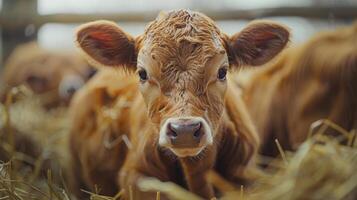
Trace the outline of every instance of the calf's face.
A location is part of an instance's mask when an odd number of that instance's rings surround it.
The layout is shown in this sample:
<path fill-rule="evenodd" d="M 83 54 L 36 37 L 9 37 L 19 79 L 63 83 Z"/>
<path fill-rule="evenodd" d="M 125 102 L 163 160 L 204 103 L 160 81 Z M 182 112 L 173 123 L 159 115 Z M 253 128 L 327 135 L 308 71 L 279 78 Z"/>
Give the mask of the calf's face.
<path fill-rule="evenodd" d="M 148 109 L 148 115 L 158 131 L 158 144 L 168 148 L 179 157 L 195 156 L 212 143 L 221 125 L 221 117 L 224 112 L 224 102 L 227 86 L 227 71 L 231 68 L 242 64 L 253 65 L 261 65 L 275 56 L 286 45 L 289 35 L 288 31 L 282 26 L 269 22 L 258 22 L 250 24 L 241 32 L 229 37 L 220 31 L 212 20 L 200 13 L 184 10 L 179 10 L 161 14 L 148 25 L 143 35 L 134 38 L 121 30 L 116 24 L 105 21 L 99 21 L 86 24 L 79 28 L 77 32 L 77 43 L 90 61 L 97 65 L 123 68 L 136 70 L 140 80 L 139 87 Z"/>

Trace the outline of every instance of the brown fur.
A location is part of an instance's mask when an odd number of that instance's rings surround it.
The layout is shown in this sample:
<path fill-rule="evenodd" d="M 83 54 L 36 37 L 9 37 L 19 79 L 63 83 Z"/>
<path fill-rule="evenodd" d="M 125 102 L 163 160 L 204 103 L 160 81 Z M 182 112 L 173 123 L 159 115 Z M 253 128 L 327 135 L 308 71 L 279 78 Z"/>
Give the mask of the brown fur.
<path fill-rule="evenodd" d="M 20 85 L 24 85 L 31 89 L 34 93 L 43 97 L 42 99 L 45 107 L 51 107 L 68 104 L 70 98 L 64 98 L 59 95 L 59 86 L 64 77 L 71 75 L 76 75 L 80 77 L 85 81 L 89 78 L 88 76 L 92 69 L 88 64 L 78 56 L 57 52 L 51 52 L 40 47 L 34 41 L 26 44 L 21 45 L 12 53 L 5 66 L 2 76 L 3 85 L 1 89 L 1 98 L 4 102 L 5 94 L 12 88 Z"/>
<path fill-rule="evenodd" d="M 101 21 L 87 24 L 80 27 L 77 33 L 77 44 L 91 62 L 103 66 L 117 67 L 131 69 L 146 70 L 149 77 L 148 81 L 140 81 L 132 75 L 114 70 L 103 70 L 77 94 L 71 107 L 74 119 L 71 135 L 71 148 L 73 156 L 73 170 L 80 181 L 76 186 L 93 190 L 95 183 L 99 185 L 103 194 L 115 194 L 119 188 L 124 188 L 128 196 L 129 186 L 133 187 L 135 199 L 153 199 L 155 194 L 140 192 L 136 186 L 137 181 L 144 177 L 154 177 L 164 181 L 172 181 L 207 199 L 215 196 L 213 186 L 206 181 L 205 175 L 208 170 L 215 170 L 229 180 L 233 181 L 250 179 L 246 175 L 258 145 L 258 140 L 254 129 L 236 88 L 228 81 L 217 79 L 217 72 L 220 67 L 234 67 L 243 63 L 260 64 L 268 61 L 284 47 L 288 40 L 288 30 L 274 23 L 263 22 L 251 25 L 248 29 L 241 32 L 241 36 L 229 37 L 220 31 L 212 20 L 202 14 L 185 10 L 178 10 L 163 14 L 147 26 L 144 34 L 135 39 L 125 33 L 113 23 Z M 194 157 L 178 157 L 168 149 L 158 144 L 160 128 L 168 117 L 198 116 L 205 119 L 212 130 L 214 144 L 206 146 L 204 150 Z M 113 141 L 126 134 L 131 141 L 130 150 L 123 141 L 109 149 L 104 146 L 108 134 Z M 113 115 L 109 123 L 102 122 L 106 114 L 105 109 L 109 107 Z M 262 38 L 259 42 L 249 36 L 249 32 L 260 33 Z M 258 48 L 265 58 L 248 50 Z M 252 42 L 249 47 L 238 40 L 248 40 Z M 256 63 L 251 59 L 262 59 Z M 263 23 L 267 26 L 259 26 Z"/>
<path fill-rule="evenodd" d="M 307 138 L 311 123 L 321 119 L 328 119 L 338 124 L 347 130 L 357 129 L 357 23 L 352 26 L 333 31 L 320 33 L 303 45 L 292 48 L 283 53 L 276 62 L 253 73 L 252 77 L 244 91 L 244 99 L 255 121 L 263 144 L 262 149 L 262 153 L 269 155 L 276 155 L 278 152 L 274 140 L 276 137 L 282 145 L 284 149 L 293 150 Z M 327 130 L 332 134 L 333 130 Z"/>

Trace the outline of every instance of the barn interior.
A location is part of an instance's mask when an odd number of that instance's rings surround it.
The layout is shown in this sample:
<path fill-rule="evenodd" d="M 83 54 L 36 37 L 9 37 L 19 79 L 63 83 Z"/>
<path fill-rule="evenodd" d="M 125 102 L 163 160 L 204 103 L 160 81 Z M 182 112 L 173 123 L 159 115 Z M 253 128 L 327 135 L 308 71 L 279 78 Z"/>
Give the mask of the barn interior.
<path fill-rule="evenodd" d="M 0 0 L 0 165 L 0 199 L 56 199 L 61 200 L 76 199 L 68 182 L 68 164 L 71 160 L 68 146 L 71 121 L 68 109 L 72 96 L 94 76 L 99 69 L 86 61 L 75 46 L 75 31 L 82 24 L 96 20 L 109 20 L 118 23 L 122 28 L 133 36 L 137 36 L 143 33 L 148 22 L 152 21 L 162 10 L 187 9 L 202 12 L 215 21 L 220 29 L 229 35 L 241 30 L 252 20 L 264 19 L 283 24 L 289 28 L 291 34 L 289 48 L 304 44 L 314 36 L 326 31 L 333 31 L 357 23 L 357 0 L 301 0 L 297 1 L 275 0 L 170 0 L 133 0 L 129 1 L 107 0 Z M 350 130 L 331 120 L 322 118 L 315 121 L 306 132 L 309 137 L 294 151 L 287 149 L 276 140 L 273 148 L 280 154 L 276 157 L 258 155 L 257 161 L 262 169 L 253 185 L 246 186 L 233 184 L 211 171 L 206 177 L 220 195 L 213 199 L 289 199 L 293 200 L 304 199 L 342 199 L 350 200 L 357 199 L 357 114 L 355 114 L 354 124 Z M 156 179 L 146 179 L 139 183 L 141 190 L 157 192 L 157 199 L 203 199 L 187 189 L 170 182 L 162 182 Z M 107 200 L 122 199 L 122 189 L 114 196 L 102 195 L 99 188 L 93 191 L 81 190 L 90 199 Z M 324 133 L 329 129 L 334 129 L 338 134 L 327 138 Z M 242 78 L 242 85 L 249 76 L 249 69 L 246 76 L 236 76 Z M 357 63 L 355 58 L 352 72 L 357 72 Z M 357 95 L 351 95 L 352 102 L 357 102 Z M 234 73 L 244 73 L 245 68 Z M 47 76 L 45 80 L 39 78 L 40 75 Z M 25 70 L 32 67 L 33 72 Z M 70 80 L 68 84 L 62 80 Z M 355 80 L 351 85 L 357 85 Z"/>

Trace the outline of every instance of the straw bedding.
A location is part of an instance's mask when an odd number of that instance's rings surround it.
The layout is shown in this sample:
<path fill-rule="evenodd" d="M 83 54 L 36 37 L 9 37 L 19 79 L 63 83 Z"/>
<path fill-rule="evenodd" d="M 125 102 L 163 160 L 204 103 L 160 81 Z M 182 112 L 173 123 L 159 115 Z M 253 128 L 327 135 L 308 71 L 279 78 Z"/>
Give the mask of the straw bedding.
<path fill-rule="evenodd" d="M 74 199 L 69 192 L 66 179 L 67 166 L 69 161 L 69 154 L 67 146 L 69 129 L 70 124 L 66 108 L 58 108 L 48 111 L 41 107 L 40 99 L 28 93 L 25 89 L 17 88 L 10 94 L 6 105 L 0 104 L 0 161 L 0 199 Z M 212 171 L 207 176 L 208 180 L 212 182 L 223 195 L 220 199 L 270 200 L 329 199 L 341 199 L 352 200 L 357 199 L 357 157 L 356 132 L 349 133 L 348 145 L 342 145 L 338 141 L 342 137 L 346 137 L 344 130 L 340 138 L 334 139 L 323 135 L 323 125 L 318 134 L 311 137 L 301 145 L 297 152 L 281 152 L 281 157 L 274 159 L 260 158 L 259 162 L 269 163 L 268 167 L 263 169 L 259 179 L 250 188 L 236 187 L 224 180 Z M 142 189 L 159 192 L 156 198 L 160 199 L 160 194 L 164 193 L 172 199 L 184 200 L 189 199 L 200 199 L 199 197 L 172 183 L 165 183 L 149 178 L 141 181 L 139 185 Z M 91 199 L 120 199 L 122 191 L 114 197 L 106 197 L 91 193 Z M 326 126 L 338 126 L 331 122 L 324 124 Z"/>

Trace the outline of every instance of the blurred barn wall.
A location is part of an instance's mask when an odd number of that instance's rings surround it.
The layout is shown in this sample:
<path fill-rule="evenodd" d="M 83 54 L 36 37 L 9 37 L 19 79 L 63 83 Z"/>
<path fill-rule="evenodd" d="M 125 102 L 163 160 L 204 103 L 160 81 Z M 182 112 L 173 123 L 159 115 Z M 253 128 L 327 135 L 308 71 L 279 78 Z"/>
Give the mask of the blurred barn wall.
<path fill-rule="evenodd" d="M 36 28 L 31 24 L 31 20 L 37 13 L 37 0 L 1 0 L 1 13 L 0 17 L 2 23 L 0 24 L 1 32 L 1 64 L 6 59 L 15 47 L 19 44 L 33 40 L 37 38 L 36 32 Z M 25 24 L 22 26 L 16 27 L 8 26 L 8 24 Z M 21 17 L 12 17 L 16 14 L 17 15 L 21 15 Z"/>
<path fill-rule="evenodd" d="M 223 0 L 219 1 L 211 0 L 173 0 L 169 1 L 163 0 L 134 0 L 128 1 L 108 0 L 0 0 L 1 10 L 0 18 L 1 40 L 1 55 L 0 68 L 10 53 L 17 45 L 30 40 L 38 39 L 40 45 L 46 48 L 62 50 L 74 49 L 73 40 L 73 31 L 79 24 L 97 19 L 106 19 L 116 21 L 128 32 L 134 35 L 138 35 L 143 32 L 146 23 L 154 18 L 160 10 L 167 10 L 181 8 L 187 8 L 200 11 L 215 19 L 220 27 L 227 33 L 231 34 L 243 28 L 246 23 L 253 19 L 268 18 L 285 24 L 291 28 L 293 37 L 291 42 L 296 43 L 302 42 L 316 32 L 323 29 L 332 29 L 338 26 L 349 24 L 357 17 L 357 0 L 302 0 L 296 1 L 274 0 Z"/>

